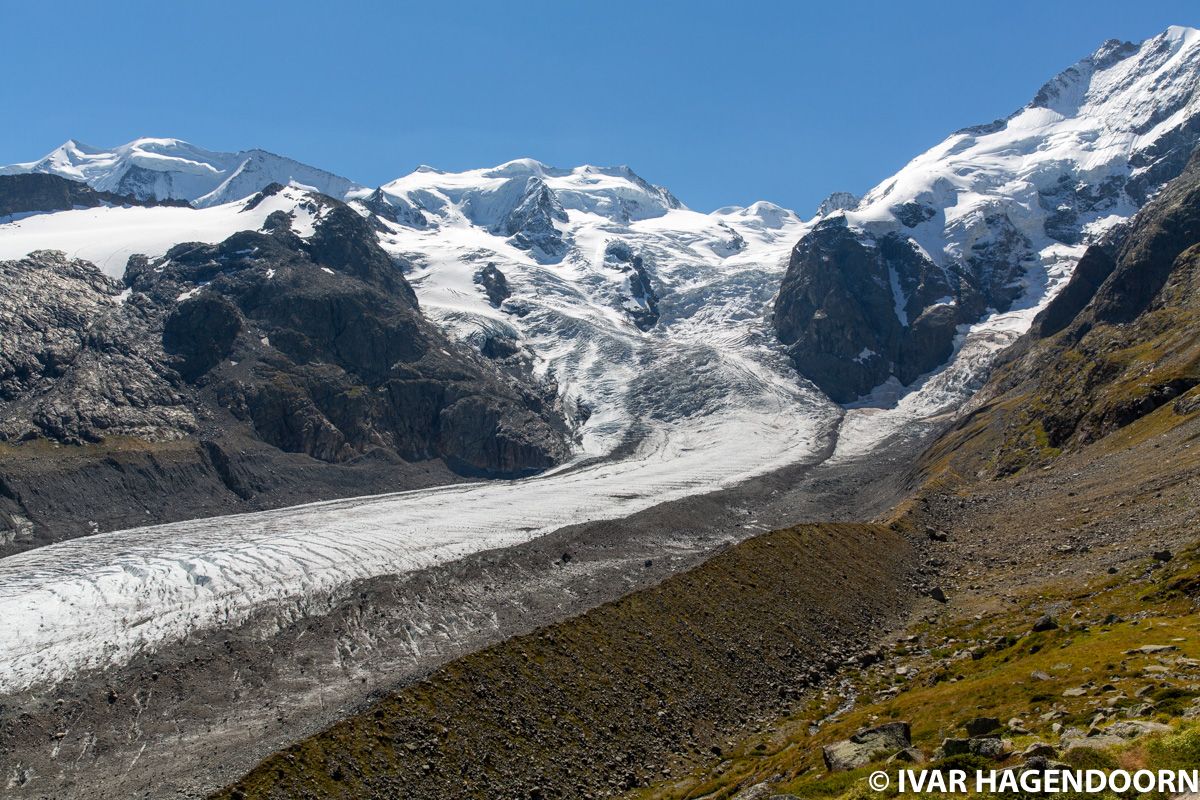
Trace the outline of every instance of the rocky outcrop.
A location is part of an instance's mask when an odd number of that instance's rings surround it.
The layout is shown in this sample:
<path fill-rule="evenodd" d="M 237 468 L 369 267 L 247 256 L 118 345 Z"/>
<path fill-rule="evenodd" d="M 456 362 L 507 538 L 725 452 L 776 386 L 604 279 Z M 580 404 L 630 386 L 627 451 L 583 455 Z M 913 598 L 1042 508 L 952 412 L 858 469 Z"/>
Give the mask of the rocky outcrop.
<path fill-rule="evenodd" d="M 1169 405 L 1173 415 L 1159 423 L 1168 426 L 1200 409 L 1195 400 L 1200 388 L 1200 254 L 1200 157 L 1197 153 L 1181 176 L 1170 183 L 1140 212 L 1115 241 L 1090 247 L 1065 290 L 1037 316 L 1029 333 L 1007 354 L 1006 361 L 977 398 L 975 412 L 961 421 L 937 452 L 947 454 L 965 470 L 1007 474 L 1092 442 Z"/>
<path fill-rule="evenodd" d="M 164 205 L 187 206 L 186 201 L 145 199 L 103 191 L 97 191 L 84 183 L 49 174 L 39 173 L 0 175 L 0 218 L 18 214 L 51 212 L 76 208 L 92 208 L 104 205 L 130 205 L 145 206 Z"/>
<path fill-rule="evenodd" d="M 798 370 L 838 402 L 851 401 L 894 375 L 905 385 L 945 361 L 951 354 L 955 330 L 963 315 L 987 302 L 970 280 L 945 273 L 904 237 L 889 235 L 870 243 L 844 226 L 844 220 L 837 216 L 820 224 L 795 247 L 775 305 L 774 325 Z"/>
<path fill-rule="evenodd" d="M 567 214 L 552 190 L 539 177 L 530 177 L 525 181 L 520 200 L 501 223 L 498 232 L 508 237 L 511 244 L 521 249 L 530 251 L 540 261 L 552 262 L 561 260 L 566 253 L 569 246 L 554 222 L 567 222 Z"/>
<path fill-rule="evenodd" d="M 381 189 L 377 189 L 361 201 L 363 207 L 370 212 L 385 219 L 413 228 L 424 229 L 429 225 L 429 220 L 420 208 L 401 197 L 386 194 Z"/>
<path fill-rule="evenodd" d="M 111 459 L 113 443 L 131 439 L 150 452 L 175 442 L 198 443 L 171 452 L 242 499 L 269 506 L 277 471 L 294 471 L 301 456 L 320 468 L 361 467 L 365 458 L 386 474 L 386 465 L 439 460 L 458 475 L 521 476 L 557 464 L 567 454 L 567 428 L 553 393 L 513 366 L 503 370 L 470 348 L 453 343 L 423 317 L 400 266 L 379 248 L 369 222 L 340 202 L 315 195 L 316 229 L 306 240 L 270 220 L 264 230 L 239 232 L 218 244 L 180 244 L 159 259 L 131 258 L 123 287 L 88 264 L 49 251 L 0 265 L 0 276 L 9 290 L 0 299 L 0 438 L 22 452 L 42 441 L 95 449 L 97 459 Z M 28 497 L 0 500 L 7 512 L 46 526 L 54 514 Z M 25 485 L 19 457 L 0 469 L 0 479 Z M 404 487 L 408 470 L 397 469 L 393 485 L 373 478 L 365 491 Z M 138 489 L 144 493 L 173 490 L 148 479 Z M 341 483 L 333 477 L 309 481 L 314 487 Z M 42 474 L 41 480 L 51 493 L 56 479 Z M 93 474 L 72 461 L 75 476 Z"/>
<path fill-rule="evenodd" d="M 479 269 L 474 276 L 474 282 L 482 287 L 491 305 L 498 308 L 511 296 L 511 290 L 504 274 L 495 266 L 494 262 L 488 262 L 485 266 Z"/>
<path fill-rule="evenodd" d="M 21 261 L 0 262 L 0 278 L 7 290 L 0 295 L 0 441 L 19 441 L 43 438 L 65 444 L 79 445 L 118 435 L 167 442 L 195 432 L 198 425 L 194 405 L 189 402 L 189 391 L 160 345 L 162 311 L 142 298 L 123 298 L 122 287 L 89 263 L 70 259 L 57 252 L 36 252 Z"/>
<path fill-rule="evenodd" d="M 650 275 L 641 256 L 634 253 L 627 243 L 619 240 L 612 240 L 606 245 L 604 261 L 606 265 L 613 267 L 627 274 L 628 294 L 622 297 L 622 307 L 630 316 L 635 325 L 642 331 L 648 331 L 654 327 L 660 318 L 657 296 L 652 285 Z"/>
<path fill-rule="evenodd" d="M 818 206 L 816 213 L 817 217 L 823 217 L 833 213 L 839 210 L 847 210 L 852 209 L 857 206 L 861 198 L 849 192 L 841 191 L 830 193 Z"/>
<path fill-rule="evenodd" d="M 909 722 L 892 722 L 859 731 L 848 739 L 832 743 L 823 747 L 822 753 L 826 768 L 832 771 L 849 771 L 865 765 L 874 760 L 892 755 L 911 747 L 911 735 Z"/>

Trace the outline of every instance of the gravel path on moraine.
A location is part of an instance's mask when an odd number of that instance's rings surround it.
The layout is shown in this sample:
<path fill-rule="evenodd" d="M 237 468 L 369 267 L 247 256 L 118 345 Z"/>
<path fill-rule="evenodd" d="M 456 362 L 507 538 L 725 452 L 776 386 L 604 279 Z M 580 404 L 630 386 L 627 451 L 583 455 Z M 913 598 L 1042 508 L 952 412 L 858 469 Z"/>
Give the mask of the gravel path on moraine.
<path fill-rule="evenodd" d="M 201 797 L 245 773 L 266 755 L 339 719 L 381 693 L 413 681 L 450 660 L 506 638 L 579 613 L 698 564 L 714 552 L 756 534 L 800 522 L 869 520 L 885 512 L 909 492 L 907 467 L 929 438 L 891 440 L 869 459 L 829 461 L 814 467 L 787 467 L 728 489 L 661 504 L 627 518 L 572 526 L 518 546 L 479 553 L 445 565 L 402 576 L 372 578 L 347 586 L 325 604 L 288 623 L 264 614 L 232 630 L 206 632 L 115 669 L 81 674 L 56 687 L 0 696 L 0 786 L 6 797 L 55 798 Z"/>

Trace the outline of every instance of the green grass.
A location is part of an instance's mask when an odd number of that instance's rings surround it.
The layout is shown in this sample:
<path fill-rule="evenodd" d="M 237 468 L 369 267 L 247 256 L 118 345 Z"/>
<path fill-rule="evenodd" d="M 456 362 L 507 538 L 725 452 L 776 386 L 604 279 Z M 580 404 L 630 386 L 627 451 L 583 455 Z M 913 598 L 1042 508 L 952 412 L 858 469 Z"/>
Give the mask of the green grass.
<path fill-rule="evenodd" d="M 1154 720 L 1179 726 L 1176 734 L 1138 740 L 1117 752 L 1073 750 L 1066 761 L 1079 768 L 1148 767 L 1168 769 L 1200 766 L 1200 727 L 1179 720 L 1197 692 L 1175 681 L 1137 699 L 1134 694 L 1145 685 L 1160 682 L 1143 671 L 1159 657 L 1128 652 L 1145 644 L 1173 644 L 1179 648 L 1167 657 L 1200 658 L 1200 617 L 1193 597 L 1170 587 L 1195 580 L 1200 571 L 1200 557 L 1190 551 L 1144 580 L 1106 579 L 1025 599 L 1016 610 L 988 618 L 925 624 L 911 630 L 928 642 L 945 643 L 923 659 L 901 654 L 896 662 L 918 666 L 919 676 L 894 697 L 876 702 L 870 698 L 897 681 L 890 671 L 859 675 L 853 689 L 862 699 L 849 713 L 809 736 L 808 723 L 839 703 L 841 698 L 826 698 L 777 723 L 770 732 L 742 743 L 718 763 L 703 764 L 690 778 L 653 787 L 629 795 L 640 800 L 720 800 L 751 784 L 769 780 L 773 790 L 811 799 L 876 796 L 865 789 L 864 778 L 882 763 L 843 773 L 826 773 L 820 756 L 821 745 L 847 737 L 863 727 L 901 718 L 911 723 L 914 744 L 929 756 L 945 737 L 962 736 L 961 723 L 974 716 L 1022 719 L 1029 734 L 1008 734 L 1018 752 L 1035 741 L 1055 743 L 1052 722 L 1087 729 L 1096 699 L 1125 694 L 1118 708 L 1151 700 L 1158 704 Z M 1048 604 L 1064 609 L 1058 630 L 1030 634 L 1031 623 Z M 948 650 L 961 650 L 973 642 L 988 642 L 981 657 L 961 657 L 942 669 L 932 663 Z M 1063 691 L 1090 682 L 1098 688 L 1084 697 L 1063 697 Z M 931 764 L 942 769 L 960 764 L 963 756 Z M 1040 718 L 1055 707 L 1066 713 L 1050 722 Z M 1048 675 L 1050 680 L 1032 680 L 1034 671 Z M 1110 613 L 1124 621 L 1102 624 Z M 1083 613 L 1077 621 L 1069 620 L 1074 609 Z M 1099 691 L 1110 684 L 1114 691 Z"/>

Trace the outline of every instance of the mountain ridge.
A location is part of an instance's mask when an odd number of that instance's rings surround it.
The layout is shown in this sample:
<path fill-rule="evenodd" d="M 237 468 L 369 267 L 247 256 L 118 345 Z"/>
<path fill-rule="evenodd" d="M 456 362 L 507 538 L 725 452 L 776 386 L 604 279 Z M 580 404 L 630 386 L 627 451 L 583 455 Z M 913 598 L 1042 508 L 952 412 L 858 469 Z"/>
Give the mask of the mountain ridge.
<path fill-rule="evenodd" d="M 39 160 L 0 167 L 0 176 L 36 172 L 53 174 L 87 183 L 97 190 L 132 196 L 138 199 L 185 200 L 200 208 L 241 200 L 275 182 L 286 184 L 294 180 L 338 199 L 359 185 L 332 173 L 259 148 L 230 153 L 210 151 L 179 139 L 143 137 L 111 149 L 97 148 L 70 139 Z"/>
<path fill-rule="evenodd" d="M 905 387 L 944 363 L 962 327 L 1016 309 L 1028 318 L 1062 286 L 1086 247 L 1132 216 L 1159 187 L 1180 173 L 1200 134 L 1200 31 L 1176 26 L 1137 45 L 1110 42 L 1045 83 L 1031 102 L 999 122 L 960 130 L 910 162 L 851 207 L 834 208 L 796 245 L 776 310 L 775 327 L 798 369 L 841 402 L 851 402 L 892 379 Z M 821 267 L 832 246 L 863 267 L 849 285 L 836 285 Z"/>

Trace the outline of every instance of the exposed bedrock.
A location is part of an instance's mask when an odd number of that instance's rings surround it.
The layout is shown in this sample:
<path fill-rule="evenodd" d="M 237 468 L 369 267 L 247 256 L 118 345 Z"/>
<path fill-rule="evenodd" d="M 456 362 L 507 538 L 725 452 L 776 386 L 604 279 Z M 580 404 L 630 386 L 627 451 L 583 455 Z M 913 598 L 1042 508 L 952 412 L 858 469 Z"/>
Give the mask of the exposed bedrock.
<path fill-rule="evenodd" d="M 131 258 L 123 286 L 101 274 L 92 264 L 47 251 L 0 265 L 6 291 L 0 301 L 0 445 L 10 452 L 0 468 L 0 480 L 27 488 L 0 499 L 5 514 L 34 522 L 43 541 L 57 525 L 65 536 L 117 525 L 143 523 L 355 493 L 347 479 L 329 472 L 344 467 L 362 484 L 359 493 L 424 486 L 459 475 L 495 477 L 523 476 L 557 464 L 568 454 L 569 429 L 553 393 L 511 364 L 502 368 L 472 349 L 452 342 L 424 317 L 399 265 L 379 248 L 369 223 L 340 202 L 314 195 L 315 231 L 306 239 L 293 234 L 287 219 L 269 219 L 265 231 L 240 231 L 219 244 L 179 244 L 160 259 Z M 221 508 L 219 488 L 207 502 L 200 488 L 228 487 L 211 447 L 244 461 L 233 508 Z M 101 508 L 71 522 L 81 497 Z M 189 474 L 197 492 L 178 486 L 176 469 Z M 163 514 L 164 497 L 174 497 L 173 510 Z M 281 491 L 285 476 L 302 486 Z"/>

